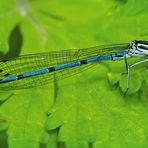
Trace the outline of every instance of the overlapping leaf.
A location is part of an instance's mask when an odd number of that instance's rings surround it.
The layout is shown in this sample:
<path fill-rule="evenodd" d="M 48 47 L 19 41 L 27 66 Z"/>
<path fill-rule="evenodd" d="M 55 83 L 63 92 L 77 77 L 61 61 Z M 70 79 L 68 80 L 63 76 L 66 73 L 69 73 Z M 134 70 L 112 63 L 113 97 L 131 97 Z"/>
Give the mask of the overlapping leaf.
<path fill-rule="evenodd" d="M 0 115 L 0 130 L 8 134 L 8 144 L 10 148 L 35 148 L 40 146 L 55 147 L 59 146 L 63 147 L 65 146 L 70 148 L 91 147 L 145 147 L 148 145 L 146 138 L 148 134 L 147 119 L 147 99 L 148 95 L 147 90 L 147 74 L 144 68 L 147 65 L 142 65 L 132 70 L 131 88 L 128 95 L 124 96 L 123 92 L 126 88 L 126 82 L 127 76 L 122 74 L 125 70 L 124 60 L 117 62 L 106 62 L 76 76 L 62 81 L 49 84 L 44 87 L 25 90 L 6 92 L 2 92 L 0 98 L 1 102 Z M 80 0 L 66 0 L 62 1 L 58 0 L 52 1 L 44 0 L 16 1 L 1 0 L 0 5 L 0 51 L 2 57 L 13 57 L 19 54 L 25 54 L 55 50 L 62 49 L 93 46 L 101 44 L 129 42 L 134 39 L 147 39 L 147 7 L 148 3 L 147 0 L 140 1 L 130 0 L 129 1 L 123 0 Z M 128 62 L 132 63 L 136 61 L 131 60 Z M 20 40 L 15 40 L 21 36 Z M 20 46 L 17 46 L 17 41 Z"/>

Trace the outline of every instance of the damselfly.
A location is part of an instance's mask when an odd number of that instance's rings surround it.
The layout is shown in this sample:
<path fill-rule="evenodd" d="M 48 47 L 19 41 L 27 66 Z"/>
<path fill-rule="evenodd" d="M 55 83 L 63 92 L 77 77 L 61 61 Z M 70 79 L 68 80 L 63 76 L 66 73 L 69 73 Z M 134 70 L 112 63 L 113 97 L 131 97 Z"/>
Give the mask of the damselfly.
<path fill-rule="evenodd" d="M 87 69 L 96 63 L 103 61 L 109 60 L 116 61 L 121 60 L 125 60 L 128 74 L 127 87 L 129 89 L 130 75 L 130 69 L 135 66 L 144 62 L 148 62 L 148 41 L 134 41 L 124 44 L 118 44 L 103 46 L 98 46 L 89 48 L 81 49 L 74 49 L 58 51 L 28 55 L 20 56 L 16 58 L 7 60 L 0 60 L 0 89 L 20 89 L 33 87 L 38 86 L 42 84 L 46 84 L 49 80 L 53 81 L 68 77 Z M 133 57 L 139 57 L 144 55 L 144 59 L 135 63 L 131 65 L 128 65 L 126 59 Z"/>

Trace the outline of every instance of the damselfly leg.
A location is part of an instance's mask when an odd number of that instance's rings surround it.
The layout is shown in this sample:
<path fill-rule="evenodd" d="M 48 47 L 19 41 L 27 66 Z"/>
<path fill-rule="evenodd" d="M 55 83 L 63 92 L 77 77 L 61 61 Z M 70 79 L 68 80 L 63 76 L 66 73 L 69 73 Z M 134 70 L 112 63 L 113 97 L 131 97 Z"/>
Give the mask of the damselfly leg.
<path fill-rule="evenodd" d="M 125 67 L 126 68 L 126 72 L 121 73 L 124 75 L 124 74 L 128 74 L 128 64 L 127 59 L 128 58 L 124 57 Z"/>
<path fill-rule="evenodd" d="M 136 66 L 145 62 L 148 62 L 148 59 L 143 59 L 145 60 L 141 60 L 130 65 L 128 65 L 128 73 L 127 84 L 127 88 L 125 92 L 125 94 L 126 94 L 129 88 L 130 84 L 130 79 L 131 75 L 130 77 L 131 69 L 132 68 Z M 146 66 L 147 72 L 148 70 L 148 66 Z"/>

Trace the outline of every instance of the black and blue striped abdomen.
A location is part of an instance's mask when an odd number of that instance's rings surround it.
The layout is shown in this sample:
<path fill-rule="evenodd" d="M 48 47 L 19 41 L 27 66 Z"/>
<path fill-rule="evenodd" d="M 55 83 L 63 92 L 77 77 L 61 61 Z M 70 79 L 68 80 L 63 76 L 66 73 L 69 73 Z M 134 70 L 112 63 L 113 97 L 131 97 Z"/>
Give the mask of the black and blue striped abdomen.
<path fill-rule="evenodd" d="M 87 69 L 93 65 L 93 63 L 106 60 L 113 60 L 112 58 L 116 57 L 112 54 L 103 56 L 98 56 L 97 53 L 88 55 L 86 53 L 82 54 L 83 52 L 79 50 L 75 50 L 69 51 L 71 50 L 67 50 L 65 51 L 55 52 L 38 54 L 32 55 L 22 56 L 15 59 L 10 60 L 6 61 L 2 61 L 0 64 L 0 89 L 13 89 L 28 88 L 44 84 L 46 84 L 48 80 L 56 80 L 71 76 L 84 70 Z"/>

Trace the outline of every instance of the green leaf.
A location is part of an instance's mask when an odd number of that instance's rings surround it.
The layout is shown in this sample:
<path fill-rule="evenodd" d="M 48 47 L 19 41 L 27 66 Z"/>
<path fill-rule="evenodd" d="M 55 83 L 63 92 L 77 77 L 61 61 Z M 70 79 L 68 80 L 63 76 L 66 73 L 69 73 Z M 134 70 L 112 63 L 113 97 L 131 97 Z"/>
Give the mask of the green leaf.
<path fill-rule="evenodd" d="M 1 103 L 0 112 L 0 130 L 9 136 L 7 141 L 10 148 L 28 148 L 47 147 L 54 148 L 58 147 L 77 148 L 83 147 L 85 148 L 92 147 L 96 148 L 103 147 L 148 147 L 147 137 L 148 133 L 147 119 L 147 100 L 148 96 L 147 89 L 147 73 L 144 68 L 146 63 L 132 69 L 130 85 L 130 89 L 126 97 L 124 94 L 127 82 L 127 75 L 121 74 L 126 72 L 124 61 L 102 62 L 87 71 L 61 81 L 52 83 L 50 82 L 46 85 L 42 87 L 34 88 L 27 90 L 9 91 L 1 92 L 0 99 Z M 73 48 L 89 47 L 104 44 L 122 43 L 137 39 L 146 40 L 148 36 L 147 30 L 148 4 L 147 0 L 140 1 L 130 0 L 66 0 L 43 1 L 39 0 L 10 0 L 0 1 L 0 50 L 1 58 L 10 58 L 15 57 L 21 54 L 27 54 Z M 130 64 L 140 59 L 128 60 Z"/>
<path fill-rule="evenodd" d="M 131 74 L 131 78 L 129 82 L 130 82 L 129 85 L 130 89 L 128 90 L 131 91 L 127 93 L 132 94 L 133 94 L 137 92 L 141 87 L 142 81 L 141 82 L 142 79 L 140 74 L 138 73 L 133 73 L 135 74 Z M 120 80 L 120 84 L 119 84 L 123 92 L 125 92 L 127 88 L 127 83 L 128 79 L 127 76 L 122 76 L 122 79 Z"/>

